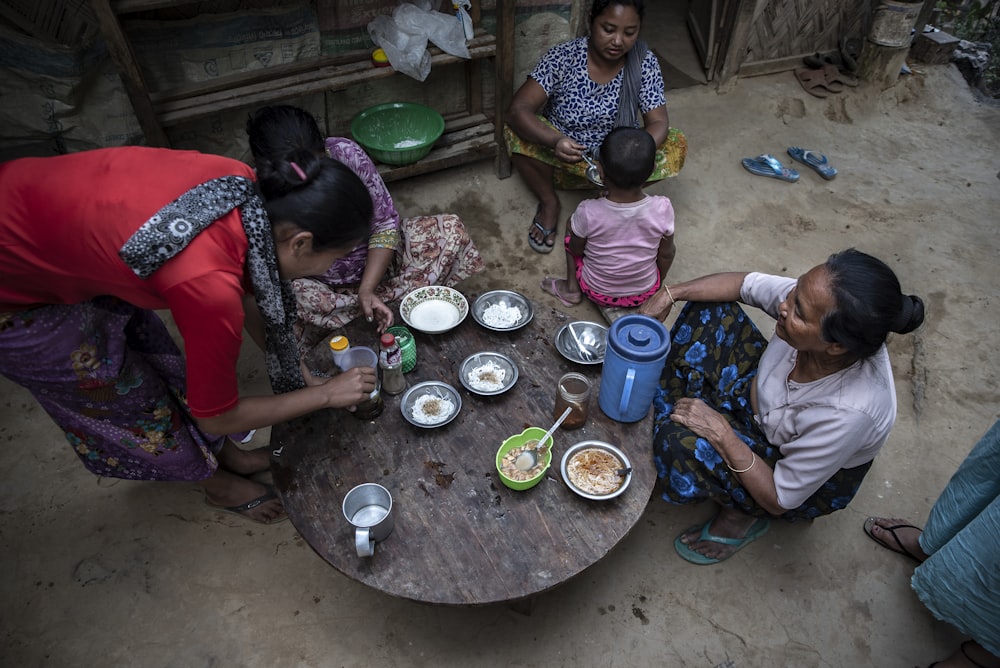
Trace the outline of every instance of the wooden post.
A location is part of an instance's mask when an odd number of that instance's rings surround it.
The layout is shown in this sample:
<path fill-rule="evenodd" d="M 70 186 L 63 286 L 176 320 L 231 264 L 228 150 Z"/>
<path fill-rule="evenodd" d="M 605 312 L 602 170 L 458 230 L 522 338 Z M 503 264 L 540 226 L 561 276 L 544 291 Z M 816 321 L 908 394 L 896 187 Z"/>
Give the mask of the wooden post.
<path fill-rule="evenodd" d="M 495 172 L 500 179 L 510 177 L 512 171 L 510 159 L 503 136 L 503 129 L 507 109 L 513 96 L 514 45 L 515 33 L 514 23 L 515 11 L 515 2 L 511 1 L 498 1 L 496 7 L 496 49 L 495 64 L 496 68 L 495 99 L 495 140 L 497 144 L 497 152 L 495 164 Z"/>
<path fill-rule="evenodd" d="M 897 81 L 903 65 L 909 52 L 909 47 L 895 48 L 878 45 L 866 39 L 863 46 L 859 62 L 858 75 L 861 79 L 875 85 L 881 90 L 885 90 L 895 85 Z"/>

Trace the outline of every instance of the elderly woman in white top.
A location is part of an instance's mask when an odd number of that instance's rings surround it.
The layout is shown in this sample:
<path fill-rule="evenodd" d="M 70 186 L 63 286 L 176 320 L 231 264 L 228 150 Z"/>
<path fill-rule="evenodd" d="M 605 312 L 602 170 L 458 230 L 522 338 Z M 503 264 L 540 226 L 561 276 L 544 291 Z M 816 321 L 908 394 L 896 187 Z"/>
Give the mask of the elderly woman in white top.
<path fill-rule="evenodd" d="M 674 543 L 679 555 L 695 564 L 720 562 L 767 531 L 772 516 L 790 520 L 812 519 L 847 506 L 892 429 L 896 414 L 895 390 L 885 342 L 889 332 L 908 333 L 923 322 L 923 303 L 918 297 L 902 295 L 898 279 L 884 262 L 851 248 L 833 255 L 797 279 L 754 273 L 720 273 L 663 288 L 641 308 L 643 312 L 664 319 L 676 301 L 688 301 L 673 327 L 670 350 L 654 405 L 654 456 L 665 500 L 679 504 L 711 499 L 722 507 L 717 517 L 683 532 Z M 737 302 L 760 308 L 776 320 L 774 340 L 767 342 Z"/>

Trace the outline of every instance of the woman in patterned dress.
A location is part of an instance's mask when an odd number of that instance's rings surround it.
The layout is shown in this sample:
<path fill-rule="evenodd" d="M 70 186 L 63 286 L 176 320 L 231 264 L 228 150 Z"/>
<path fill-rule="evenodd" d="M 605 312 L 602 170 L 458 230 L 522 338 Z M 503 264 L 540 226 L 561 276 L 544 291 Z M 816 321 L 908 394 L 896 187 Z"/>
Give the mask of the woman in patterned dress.
<path fill-rule="evenodd" d="M 292 329 L 296 306 L 288 280 L 320 272 L 366 237 L 372 204 L 363 183 L 349 170 L 329 158 L 303 168 L 288 162 L 258 176 L 241 161 L 187 151 L 125 146 L 47 158 L 24 158 L 0 166 L 0 373 L 29 390 L 58 425 L 85 466 L 96 475 L 137 480 L 200 481 L 208 504 L 266 524 L 286 517 L 273 488 L 248 477 L 269 468 L 269 448 L 243 451 L 226 436 L 273 424 L 324 408 L 352 407 L 376 387 L 373 369 L 354 369 L 335 378 L 315 378 L 301 367 Z M 244 328 L 264 350 L 274 395 L 248 396 L 240 394 L 236 369 Z M 184 343 L 183 355 L 155 310 L 169 309 Z M 265 204 L 257 193 L 257 177 L 264 180 L 273 197 Z"/>
<path fill-rule="evenodd" d="M 851 248 L 835 254 L 797 279 L 756 273 L 722 273 L 664 287 L 641 307 L 643 312 L 663 319 L 676 301 L 687 301 L 671 331 L 671 346 L 654 403 L 653 449 L 664 500 L 681 505 L 709 499 L 722 507 L 716 517 L 677 536 L 674 549 L 686 560 L 700 564 L 718 563 L 765 533 L 773 516 L 790 521 L 809 520 L 845 507 L 856 493 L 873 460 L 888 437 L 896 416 L 895 390 L 885 342 L 889 332 L 908 333 L 923 323 L 923 303 L 918 297 L 901 294 L 899 281 L 886 263 Z M 736 301 L 759 308 L 775 319 L 775 337 L 767 342 Z"/>
<path fill-rule="evenodd" d="M 293 286 L 299 306 L 295 331 L 304 354 L 331 332 L 360 316 L 376 323 L 380 333 L 392 324 L 393 313 L 385 304 L 398 299 L 411 290 L 428 285 L 444 285 L 449 287 L 484 270 L 485 264 L 460 218 L 452 213 L 401 218 L 374 163 L 358 144 L 341 136 L 323 139 L 315 119 L 303 109 L 286 105 L 263 107 L 252 114 L 247 126 L 251 151 L 258 168 L 287 159 L 288 151 L 296 151 L 302 161 L 317 160 L 325 156 L 343 163 L 363 181 L 373 202 L 369 237 L 322 273 L 294 281 Z"/>
<path fill-rule="evenodd" d="M 559 221 L 560 203 L 554 188 L 576 188 L 593 187 L 585 177 L 587 165 L 582 156 L 589 151 L 595 155 L 606 135 L 617 126 L 645 127 L 658 146 L 651 182 L 678 174 L 688 151 L 684 134 L 669 125 L 661 70 L 656 55 L 638 38 L 645 6 L 643 0 L 594 0 L 590 16 L 590 34 L 552 47 L 541 59 L 515 95 L 508 110 L 505 137 L 513 164 L 539 202 L 529 233 L 529 245 L 538 252 L 547 253 L 552 251 Z"/>

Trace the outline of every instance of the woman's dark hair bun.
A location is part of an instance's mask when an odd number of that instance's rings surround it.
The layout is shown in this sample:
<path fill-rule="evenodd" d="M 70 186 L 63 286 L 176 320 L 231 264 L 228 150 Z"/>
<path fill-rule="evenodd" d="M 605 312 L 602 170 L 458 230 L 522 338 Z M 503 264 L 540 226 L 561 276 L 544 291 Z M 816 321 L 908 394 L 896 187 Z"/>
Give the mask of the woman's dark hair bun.
<path fill-rule="evenodd" d="M 901 309 L 899 315 L 894 322 L 891 331 L 902 334 L 911 332 L 921 325 L 924 319 L 924 304 L 921 298 L 915 295 L 903 295 L 901 299 Z"/>

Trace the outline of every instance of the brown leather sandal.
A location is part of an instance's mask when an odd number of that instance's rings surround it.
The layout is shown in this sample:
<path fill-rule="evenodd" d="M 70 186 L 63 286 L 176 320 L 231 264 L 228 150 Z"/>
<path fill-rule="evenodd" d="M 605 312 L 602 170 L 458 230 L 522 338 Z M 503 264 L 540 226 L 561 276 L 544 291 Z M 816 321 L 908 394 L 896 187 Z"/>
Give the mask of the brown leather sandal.
<path fill-rule="evenodd" d="M 795 70 L 795 75 L 803 89 L 808 93 L 819 98 L 824 98 L 828 97 L 829 93 L 836 93 L 843 89 L 835 85 L 832 89 L 827 80 L 824 70 L 820 69 L 802 68 Z"/>

